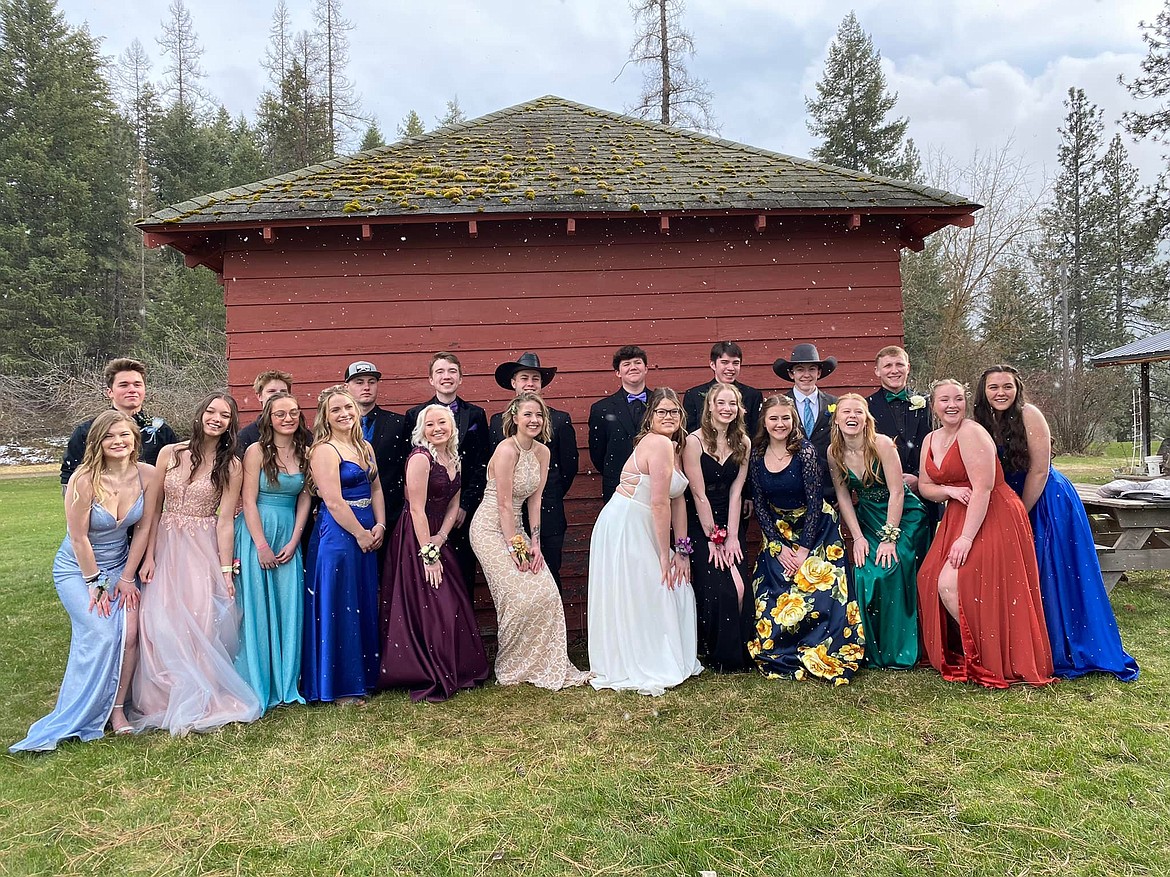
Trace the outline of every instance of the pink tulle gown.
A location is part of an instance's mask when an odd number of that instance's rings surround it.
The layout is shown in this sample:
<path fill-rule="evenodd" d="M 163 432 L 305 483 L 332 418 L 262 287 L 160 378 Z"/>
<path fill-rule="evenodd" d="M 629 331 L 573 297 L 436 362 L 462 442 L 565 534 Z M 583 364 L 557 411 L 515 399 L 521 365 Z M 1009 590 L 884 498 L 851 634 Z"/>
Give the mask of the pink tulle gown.
<path fill-rule="evenodd" d="M 139 613 L 140 635 L 139 661 L 132 688 L 132 723 L 136 731 L 162 728 L 177 736 L 214 730 L 230 722 L 251 722 L 261 715 L 259 700 L 232 664 L 238 647 L 239 619 L 234 600 L 228 596 L 217 548 L 215 512 L 220 498 L 207 475 L 188 484 L 189 462 L 185 458 L 165 474 L 163 510 L 156 539 L 154 578 L 143 587 Z"/>

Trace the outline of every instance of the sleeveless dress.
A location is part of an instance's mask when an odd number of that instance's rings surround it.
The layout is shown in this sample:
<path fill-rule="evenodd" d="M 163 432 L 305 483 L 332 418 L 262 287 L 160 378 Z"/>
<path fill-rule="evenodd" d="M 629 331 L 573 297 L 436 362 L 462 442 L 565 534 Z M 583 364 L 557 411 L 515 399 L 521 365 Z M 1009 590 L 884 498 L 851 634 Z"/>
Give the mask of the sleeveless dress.
<path fill-rule="evenodd" d="M 964 564 L 958 568 L 959 623 L 955 623 L 939 599 L 938 580 L 953 542 L 963 531 L 967 507 L 958 501 L 947 502 L 943 517 L 918 575 L 919 607 L 923 644 L 929 663 L 948 681 L 971 681 L 990 688 L 1005 688 L 1014 683 L 1046 684 L 1053 681 L 1053 665 L 1040 597 L 1038 571 L 1031 530 L 1022 503 L 1005 482 L 998 459 L 986 516 Z M 940 486 L 971 486 L 956 440 L 937 465 L 930 454 L 934 434 L 928 437 L 924 459 L 929 477 Z"/>
<path fill-rule="evenodd" d="M 325 504 L 321 502 L 306 557 L 304 620 L 301 669 L 301 693 L 307 701 L 331 701 L 347 697 L 365 697 L 375 689 L 379 654 L 377 615 L 378 572 L 375 552 L 363 552 L 352 534 L 339 525 Z M 375 518 L 371 503 L 370 473 L 355 462 L 342 459 L 339 463 L 339 477 L 342 496 L 362 526 L 368 529 L 374 525 Z"/>
<path fill-rule="evenodd" d="M 133 715 L 128 714 L 136 731 L 161 728 L 176 736 L 213 730 L 231 722 L 251 722 L 262 712 L 257 697 L 234 668 L 239 619 L 234 600 L 227 595 L 216 539 L 216 512 L 220 497 L 207 474 L 189 483 L 185 467 L 173 464 L 164 475 L 164 503 L 154 549 L 155 571 L 153 580 L 143 587 L 139 611 L 139 661 L 132 688 Z"/>
<path fill-rule="evenodd" d="M 382 656 L 378 680 L 380 688 L 408 688 L 413 701 L 441 702 L 488 679 L 489 668 L 469 594 L 454 550 L 448 542 L 441 547 L 442 582 L 436 590 L 426 581 L 408 500 L 390 538 L 381 588 Z M 461 489 L 460 472 L 450 479 L 445 467 L 437 463 L 425 448 L 415 448 L 408 458 L 424 454 L 430 466 L 425 512 L 432 535 L 441 525 L 452 497 Z"/>
<path fill-rule="evenodd" d="M 498 648 L 495 665 L 495 677 L 502 686 L 529 682 L 538 687 L 554 690 L 583 684 L 589 677 L 588 673 L 577 669 L 568 659 L 565 614 L 559 591 L 550 569 L 545 565 L 538 574 L 518 571 L 509 551 L 499 521 L 496 479 L 488 478 L 483 499 L 472 520 L 469 532 L 470 542 L 484 572 L 497 613 L 497 636 Z M 513 473 L 512 496 L 515 532 L 523 534 L 522 512 L 524 503 L 540 486 L 540 464 L 533 449 L 521 450 Z"/>
<path fill-rule="evenodd" d="M 814 446 L 806 439 L 787 466 L 777 474 L 766 469 L 763 456 L 753 456 L 749 468 L 763 541 L 753 574 L 755 631 L 747 646 L 760 671 L 769 678 L 820 679 L 836 685 L 849 684 L 865 654 L 866 632 L 854 589 L 845 571 L 845 554 L 836 512 L 823 498 L 822 471 Z M 778 557 L 785 547 L 808 547 L 809 555 L 794 576 L 788 577 Z"/>
<path fill-rule="evenodd" d="M 876 563 L 876 553 L 880 544 L 880 532 L 887 520 L 890 491 L 880 479 L 867 486 L 850 470 L 846 470 L 848 488 L 858 495 L 857 518 L 870 549 L 865 564 L 853 570 L 854 583 L 866 631 L 866 661 L 876 667 L 907 669 L 916 666 L 919 654 L 917 595 L 917 570 L 927 552 L 929 539 L 926 511 L 921 501 L 905 484 L 900 485 L 903 492 L 903 508 L 900 525 L 901 533 L 896 546 L 896 562 L 886 569 Z M 881 473 L 875 466 L 875 474 L 881 479 Z"/>
<path fill-rule="evenodd" d="M 1066 477 L 1051 467 L 1045 487 L 1030 513 L 1040 577 L 1040 592 L 1054 667 L 1054 675 L 1064 678 L 1075 678 L 1091 672 L 1108 672 L 1124 682 L 1134 681 L 1140 675 L 1137 663 L 1123 648 L 1114 613 L 1102 578 L 1090 524 L 1076 489 Z M 1022 497 L 1026 471 L 1004 473 L 1008 485 Z"/>
<path fill-rule="evenodd" d="M 740 671 L 751 665 L 746 645 L 752 635 L 754 599 L 745 562 L 739 566 L 740 577 L 745 592 L 740 596 L 730 570 L 717 568 L 711 563 L 707 540 L 690 492 L 687 493 L 688 533 L 694 547 L 691 565 L 697 613 L 698 653 L 703 664 L 718 672 Z M 716 525 L 730 528 L 739 526 L 740 545 L 744 545 L 742 521 L 729 523 L 730 490 L 740 471 L 732 456 L 721 464 L 703 448 L 700 457 L 705 492 Z"/>
<path fill-rule="evenodd" d="M 110 616 L 104 618 L 89 609 L 89 589 L 84 581 L 70 540 L 67 534 L 55 557 L 53 567 L 54 583 L 62 604 L 70 618 L 72 629 L 68 660 L 54 711 L 31 725 L 27 737 L 10 747 L 9 751 L 52 751 L 63 740 L 74 737 L 86 742 L 102 737 L 114 704 L 122 667 L 126 613 L 113 597 Z M 144 498 L 141 493 L 123 520 L 119 521 L 96 501 L 91 505 L 88 528 L 88 535 L 98 567 L 113 584 L 122 576 L 128 554 L 128 530 L 141 519 L 144 511 Z"/>
<path fill-rule="evenodd" d="M 290 560 L 272 569 L 261 568 L 256 545 L 241 511 L 235 522 L 235 556 L 242 566 L 236 582 L 236 602 L 242 618 L 235 666 L 258 697 L 263 712 L 278 704 L 305 703 L 298 691 L 301 663 L 304 605 L 304 567 L 299 543 Z M 304 473 L 277 473 L 277 484 L 271 484 L 266 474 L 261 470 L 256 503 L 265 539 L 275 553 L 290 541 L 295 524 L 297 502 L 305 481 Z"/>
<path fill-rule="evenodd" d="M 595 689 L 632 690 L 655 697 L 702 671 L 697 652 L 695 593 L 689 582 L 670 590 L 662 581 L 650 504 L 650 477 L 639 470 L 636 451 L 632 456 L 636 472 L 622 472 L 620 485 L 603 508 L 594 527 L 590 547 L 588 579 L 588 619 L 590 668 L 596 674 L 590 681 Z M 672 471 L 669 494 L 673 500 L 687 488 L 687 478 L 677 470 Z"/>

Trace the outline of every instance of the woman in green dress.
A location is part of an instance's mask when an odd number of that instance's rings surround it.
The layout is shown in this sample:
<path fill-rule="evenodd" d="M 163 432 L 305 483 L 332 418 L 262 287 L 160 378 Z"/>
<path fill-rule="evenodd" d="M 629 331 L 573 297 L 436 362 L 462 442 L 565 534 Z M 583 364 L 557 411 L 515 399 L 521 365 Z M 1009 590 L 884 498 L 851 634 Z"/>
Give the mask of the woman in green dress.
<path fill-rule="evenodd" d="M 236 598 L 241 614 L 239 650 L 235 660 L 236 668 L 257 695 L 263 712 L 279 704 L 305 703 L 298 689 L 302 654 L 304 566 L 301 557 L 301 536 L 308 518 L 310 499 L 304 487 L 310 437 L 295 396 L 283 391 L 272 395 L 265 403 L 259 422 L 259 440 L 246 449 L 243 460 L 242 510 L 236 524 L 235 556 L 240 562 Z"/>
<path fill-rule="evenodd" d="M 904 483 L 899 456 L 892 439 L 876 433 L 874 420 L 863 397 L 850 393 L 839 397 L 833 420 L 828 458 L 842 519 L 851 536 L 855 586 L 867 633 L 866 659 L 872 666 L 903 669 L 913 667 L 918 661 L 917 570 L 928 548 L 929 536 L 923 504 Z M 857 495 L 856 509 L 850 495 Z M 887 485 L 898 485 L 892 492 Z"/>

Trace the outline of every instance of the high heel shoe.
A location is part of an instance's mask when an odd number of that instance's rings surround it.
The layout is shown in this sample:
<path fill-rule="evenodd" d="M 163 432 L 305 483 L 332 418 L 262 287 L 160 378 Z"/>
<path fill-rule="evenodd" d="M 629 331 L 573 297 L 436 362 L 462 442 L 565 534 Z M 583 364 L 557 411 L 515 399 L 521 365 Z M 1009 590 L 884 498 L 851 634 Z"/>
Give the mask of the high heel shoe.
<path fill-rule="evenodd" d="M 128 735 L 133 733 L 133 728 L 125 719 L 123 712 L 123 721 L 126 724 L 118 725 L 111 716 L 111 725 L 114 734 L 119 736 Z M 124 711 L 124 704 L 113 704 L 113 710 L 120 711 Z"/>

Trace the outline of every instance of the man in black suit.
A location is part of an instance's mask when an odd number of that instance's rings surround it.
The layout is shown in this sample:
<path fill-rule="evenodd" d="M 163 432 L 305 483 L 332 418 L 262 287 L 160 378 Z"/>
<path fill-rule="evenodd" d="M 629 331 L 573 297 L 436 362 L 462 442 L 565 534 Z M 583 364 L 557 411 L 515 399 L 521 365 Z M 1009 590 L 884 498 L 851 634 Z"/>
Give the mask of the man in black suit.
<path fill-rule="evenodd" d="M 255 377 L 253 384 L 253 389 L 262 408 L 269 398 L 279 392 L 292 393 L 293 384 L 291 374 L 277 369 L 271 369 L 262 372 Z M 237 436 L 235 455 L 242 460 L 247 448 L 259 440 L 259 415 L 253 422 L 241 428 Z"/>
<path fill-rule="evenodd" d="M 593 466 L 602 476 L 602 493 L 604 501 L 608 501 L 618 486 L 623 466 L 633 450 L 634 438 L 640 429 L 645 413 L 649 391 L 645 384 L 648 368 L 647 356 L 643 348 L 627 344 L 614 353 L 612 364 L 621 386 L 615 393 L 594 403 L 591 408 L 589 418 L 589 451 Z"/>
<path fill-rule="evenodd" d="M 698 430 L 707 393 L 717 385 L 734 385 L 739 391 L 743 400 L 745 420 L 749 436 L 754 439 L 758 422 L 759 411 L 762 404 L 762 395 L 760 391 L 737 380 L 742 364 L 742 350 L 736 342 L 723 341 L 713 344 L 710 354 L 710 367 L 714 374 L 713 379 L 704 384 L 688 389 L 685 394 L 683 403 L 687 418 L 687 432 Z"/>
<path fill-rule="evenodd" d="M 575 432 L 569 414 L 549 406 L 551 435 L 548 445 L 550 452 L 549 468 L 541 502 L 541 548 L 543 557 L 559 587 L 563 545 L 567 526 L 564 499 L 578 471 L 579 457 Z M 497 384 L 505 389 L 512 388 L 516 393 L 525 392 L 539 393 L 551 382 L 557 371 L 555 367 L 542 368 L 537 354 L 526 352 L 517 361 L 503 363 L 496 368 L 495 377 Z M 490 443 L 493 450 L 503 439 L 503 413 L 492 415 L 489 426 Z"/>
<path fill-rule="evenodd" d="M 777 359 L 773 366 L 773 371 L 784 380 L 792 382 L 795 386 L 785 394 L 794 400 L 798 417 L 805 435 L 814 445 L 822 472 L 824 497 L 835 504 L 835 491 L 828 471 L 827 456 L 832 415 L 836 407 L 837 397 L 820 390 L 817 385 L 818 381 L 832 373 L 838 365 L 834 356 L 822 360 L 815 345 L 807 342 L 795 345 L 791 360 Z"/>
<path fill-rule="evenodd" d="M 892 439 L 898 451 L 903 471 L 903 481 L 917 493 L 921 451 L 925 439 L 931 430 L 931 419 L 927 400 L 923 396 L 910 393 L 908 386 L 910 367 L 908 355 L 900 346 L 886 346 L 878 352 L 875 359 L 875 372 L 881 387 L 867 398 L 870 412 L 874 418 L 876 431 Z M 936 523 L 939 517 L 938 504 L 924 501 L 930 523 Z"/>
<path fill-rule="evenodd" d="M 378 405 L 377 399 L 381 373 L 371 361 L 352 362 L 346 370 L 344 378 L 347 387 L 356 400 L 361 417 L 361 426 L 364 438 L 370 443 L 373 449 L 385 506 L 387 526 L 392 529 L 401 514 L 404 502 L 405 460 L 410 448 L 410 441 L 406 432 L 404 416 Z"/>
<path fill-rule="evenodd" d="M 490 454 L 487 417 L 484 409 L 468 402 L 457 395 L 462 382 L 461 362 L 453 352 L 439 352 L 432 356 L 428 381 L 434 390 L 434 397 L 406 411 L 407 436 L 412 436 L 419 413 L 429 404 L 447 405 L 453 412 L 458 434 L 461 481 L 460 509 L 449 542 L 455 552 L 469 592 L 474 590 L 475 558 L 468 537 L 470 518 L 481 502 L 486 484 L 486 469 Z"/>

